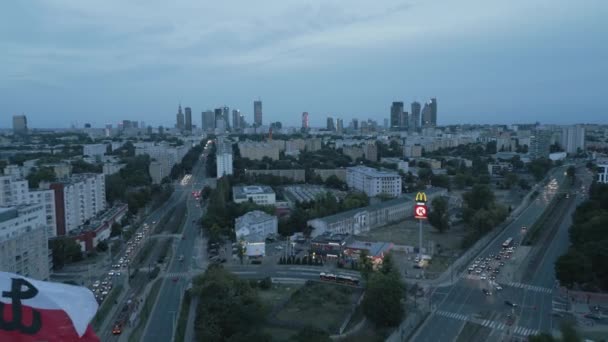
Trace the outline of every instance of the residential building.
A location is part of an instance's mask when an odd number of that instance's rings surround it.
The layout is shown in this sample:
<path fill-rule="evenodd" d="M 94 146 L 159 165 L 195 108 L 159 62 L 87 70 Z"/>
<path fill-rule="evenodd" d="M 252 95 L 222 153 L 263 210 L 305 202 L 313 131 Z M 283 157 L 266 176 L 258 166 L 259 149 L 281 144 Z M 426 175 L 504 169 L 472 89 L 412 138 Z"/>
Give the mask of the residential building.
<path fill-rule="evenodd" d="M 420 158 L 416 158 L 417 167 L 418 166 L 423 165 L 427 165 L 429 168 L 434 169 L 439 169 L 443 166 L 440 160 L 433 159 L 429 158 L 419 157 Z"/>
<path fill-rule="evenodd" d="M 503 175 L 508 172 L 512 172 L 513 168 L 512 164 L 507 162 L 498 162 L 496 163 L 489 163 L 487 167 L 488 167 L 488 171 L 491 177 L 492 176 Z"/>
<path fill-rule="evenodd" d="M 561 141 L 561 145 L 566 152 L 571 155 L 576 154 L 580 151 L 584 151 L 585 147 L 585 127 L 582 125 L 573 125 L 562 128 L 562 132 Z"/>
<path fill-rule="evenodd" d="M 392 164 L 393 164 L 397 165 L 397 169 L 406 173 L 409 171 L 409 162 L 401 159 L 400 158 L 388 157 L 384 157 L 382 158 L 381 159 L 381 163 Z"/>
<path fill-rule="evenodd" d="M 186 107 L 184 108 L 185 114 L 185 130 L 191 132 L 193 127 L 192 122 L 192 112 L 190 107 Z"/>
<path fill-rule="evenodd" d="M 151 160 L 153 161 L 150 161 L 149 169 L 148 170 L 152 180 L 153 185 L 154 184 L 160 184 L 164 178 L 169 176 L 170 174 L 170 170 L 166 170 L 166 169 L 160 162 L 156 160 Z"/>
<path fill-rule="evenodd" d="M 33 205 L 23 205 L 15 207 L 8 207 L 0 208 L 0 271 L 10 272 L 33 278 L 39 280 L 48 280 L 52 261 L 49 257 L 48 241 L 44 208 L 42 204 L 35 204 Z"/>
<path fill-rule="evenodd" d="M 378 161 L 378 152 L 377 145 L 373 142 L 368 142 L 364 144 L 363 149 L 365 159 L 369 161 L 376 162 Z"/>
<path fill-rule="evenodd" d="M 390 117 L 390 126 L 391 130 L 395 130 L 396 131 L 401 130 L 402 118 L 404 110 L 404 103 L 402 102 L 393 102 L 391 106 Z"/>
<path fill-rule="evenodd" d="M 105 176 L 102 174 L 84 173 L 82 174 L 74 174 L 67 180 L 61 182 L 51 183 L 50 187 L 54 192 L 56 218 L 57 222 L 57 236 L 64 236 L 81 226 L 101 212 L 106 209 L 106 201 Z"/>
<path fill-rule="evenodd" d="M 548 158 L 550 153 L 551 137 L 551 131 L 542 129 L 536 129 L 530 137 L 530 144 L 528 152 L 531 159 Z"/>
<path fill-rule="evenodd" d="M 422 153 L 422 146 L 420 145 L 404 145 L 403 149 L 404 153 L 404 157 L 409 158 L 414 158 L 421 157 Z"/>
<path fill-rule="evenodd" d="M 268 175 L 278 177 L 284 177 L 292 180 L 298 182 L 305 182 L 305 169 L 289 169 L 285 170 L 273 169 L 268 170 L 262 169 L 258 170 L 254 169 L 248 169 L 245 171 L 247 175 Z"/>
<path fill-rule="evenodd" d="M 350 157 L 352 161 L 355 161 L 360 158 L 363 158 L 364 154 L 364 150 L 361 147 L 357 146 L 343 146 L 342 149 L 342 153 L 346 156 Z"/>
<path fill-rule="evenodd" d="M 27 119 L 25 115 L 14 115 L 13 118 L 13 133 L 16 134 L 27 134 L 28 130 Z"/>
<path fill-rule="evenodd" d="M 323 142 L 321 138 L 309 138 L 311 139 L 306 139 L 305 143 L 305 147 L 306 151 L 311 152 L 317 151 L 322 149 L 322 142 Z"/>
<path fill-rule="evenodd" d="M 263 122 L 262 113 L 262 101 L 260 100 L 256 100 L 258 101 L 254 101 L 254 125 L 257 127 L 262 126 Z"/>
<path fill-rule="evenodd" d="M 180 104 L 178 108 L 178 112 L 176 115 L 176 128 L 180 131 L 184 130 L 185 126 L 185 122 L 184 113 L 183 115 L 181 104 Z"/>
<path fill-rule="evenodd" d="M 83 145 L 83 154 L 84 156 L 88 156 L 93 158 L 99 160 L 106 154 L 108 148 L 106 144 L 87 144 Z"/>
<path fill-rule="evenodd" d="M 61 162 L 63 163 L 49 164 L 45 165 L 51 167 L 52 167 L 55 175 L 57 179 L 61 179 L 68 178 L 72 175 L 72 170 L 73 168 L 71 164 L 67 162 Z"/>
<path fill-rule="evenodd" d="M 152 160 L 149 170 L 154 183 L 159 185 L 163 178 L 169 175 L 174 165 L 181 162 L 183 158 L 188 151 L 188 147 L 184 145 L 178 146 L 172 146 L 165 143 L 158 143 L 151 142 L 147 143 L 138 143 L 134 144 L 136 148 L 135 153 L 137 155 L 141 155 L 145 154 L 149 155 Z M 160 163 L 152 165 L 154 161 Z"/>
<path fill-rule="evenodd" d="M 233 200 L 236 203 L 241 203 L 246 202 L 250 200 L 256 204 L 261 205 L 274 205 L 276 202 L 276 197 L 275 193 L 270 186 L 260 185 L 249 185 L 245 186 L 232 186 Z"/>
<path fill-rule="evenodd" d="M 121 221 L 121 220 L 128 211 L 128 204 L 121 204 L 111 208 L 78 229 L 71 232 L 70 237 L 76 241 L 80 246 L 82 252 L 93 252 L 100 242 L 110 238 L 111 230 L 113 224 Z"/>
<path fill-rule="evenodd" d="M 328 177 L 335 176 L 339 179 L 344 182 L 346 182 L 346 171 L 345 167 L 340 169 L 313 169 L 313 173 L 320 176 L 323 181 L 326 181 Z"/>
<path fill-rule="evenodd" d="M 347 185 L 351 188 L 364 192 L 371 197 L 383 194 L 393 197 L 397 197 L 401 194 L 402 186 L 402 180 L 397 172 L 379 171 L 373 168 L 359 165 L 360 166 L 351 167 L 347 168 Z"/>
<path fill-rule="evenodd" d="M 599 183 L 608 184 L 608 160 L 599 160 L 597 163 L 597 176 L 598 176 L 597 180 Z"/>
<path fill-rule="evenodd" d="M 265 255 L 265 239 L 270 236 L 278 235 L 278 221 L 277 217 L 258 210 L 249 212 L 235 220 L 235 229 L 236 241 L 242 242 L 245 248 L 245 252 L 248 257 L 259 257 Z"/>
<path fill-rule="evenodd" d="M 328 117 L 327 120 L 326 126 L 326 130 L 334 132 L 336 129 L 333 117 Z"/>
<path fill-rule="evenodd" d="M 31 167 L 21 166 L 14 164 L 8 164 L 10 165 L 6 165 L 3 171 L 3 175 L 10 176 L 14 179 L 23 179 L 27 177 L 31 172 Z"/>
<path fill-rule="evenodd" d="M 247 158 L 253 160 L 262 160 L 265 156 L 273 160 L 279 160 L 279 154 L 280 148 L 274 143 L 257 142 L 247 141 L 244 142 L 239 142 L 238 147 L 242 158 Z"/>
<path fill-rule="evenodd" d="M 112 175 L 117 173 L 123 168 L 126 166 L 126 163 L 107 162 L 103 164 L 103 174 L 107 176 Z"/>
<path fill-rule="evenodd" d="M 217 174 L 216 176 L 218 179 L 224 176 L 233 174 L 233 157 L 232 144 L 230 141 L 222 139 L 218 139 L 217 142 L 218 145 L 216 151 L 216 168 Z"/>

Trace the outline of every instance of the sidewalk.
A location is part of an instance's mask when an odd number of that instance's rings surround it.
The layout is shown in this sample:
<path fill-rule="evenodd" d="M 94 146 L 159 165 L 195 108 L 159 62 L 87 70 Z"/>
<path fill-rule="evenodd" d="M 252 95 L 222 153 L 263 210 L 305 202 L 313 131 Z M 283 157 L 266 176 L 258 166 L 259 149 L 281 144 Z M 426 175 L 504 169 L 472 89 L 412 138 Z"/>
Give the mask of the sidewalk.
<path fill-rule="evenodd" d="M 386 340 L 386 342 L 399 342 L 404 341 L 413 334 L 418 326 L 427 316 L 428 311 L 426 310 L 422 311 L 420 307 L 414 310 L 408 310 L 406 318 L 399 326 Z"/>
<path fill-rule="evenodd" d="M 191 300 L 191 304 L 190 304 L 187 322 L 185 333 L 184 342 L 191 342 L 195 341 L 194 325 L 196 316 L 196 309 L 198 305 L 199 296 L 194 296 Z"/>

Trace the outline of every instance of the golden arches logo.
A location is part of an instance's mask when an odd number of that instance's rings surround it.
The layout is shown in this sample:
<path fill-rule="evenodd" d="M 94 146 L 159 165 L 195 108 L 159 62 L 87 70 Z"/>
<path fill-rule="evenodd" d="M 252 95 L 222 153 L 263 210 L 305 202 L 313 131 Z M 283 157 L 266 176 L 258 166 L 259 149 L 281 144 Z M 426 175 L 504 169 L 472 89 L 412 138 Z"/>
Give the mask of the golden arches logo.
<path fill-rule="evenodd" d="M 427 201 L 427 197 L 425 193 L 423 192 L 419 192 L 416 194 L 415 201 L 418 202 L 425 202 Z"/>

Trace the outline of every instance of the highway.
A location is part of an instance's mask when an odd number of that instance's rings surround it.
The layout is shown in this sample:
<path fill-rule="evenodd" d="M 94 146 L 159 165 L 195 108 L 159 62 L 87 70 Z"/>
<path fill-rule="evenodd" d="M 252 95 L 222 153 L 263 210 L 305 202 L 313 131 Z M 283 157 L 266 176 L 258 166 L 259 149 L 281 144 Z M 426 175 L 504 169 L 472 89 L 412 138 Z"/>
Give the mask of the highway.
<path fill-rule="evenodd" d="M 182 295 L 189 283 L 189 278 L 181 275 L 185 272 L 189 272 L 194 262 L 194 258 L 195 241 L 200 232 L 196 223 L 202 215 L 202 209 L 197 206 L 198 201 L 193 198 L 190 194 L 192 190 L 200 190 L 201 186 L 198 182 L 204 179 L 205 170 L 203 163 L 199 161 L 192 172 L 194 183 L 183 185 L 179 185 L 182 189 L 187 202 L 187 218 L 184 225 L 183 232 L 184 239 L 179 239 L 176 243 L 167 271 L 168 276 L 158 281 L 162 282 L 156 303 L 153 308 L 147 322 L 142 341 L 171 341 L 179 313 L 178 311 Z M 184 255 L 184 261 L 179 262 L 178 257 Z"/>
<path fill-rule="evenodd" d="M 552 327 L 551 306 L 554 283 L 553 262 L 567 247 L 570 213 L 568 212 L 554 239 L 555 243 L 547 250 L 530 284 L 524 284 L 516 282 L 500 283 L 503 289 L 487 297 L 481 290 L 490 288 L 487 281 L 468 276 L 466 270 L 455 284 L 436 288 L 431 294 L 431 304 L 434 312 L 413 337 L 413 341 L 448 341 L 455 340 L 467 322 L 476 323 L 487 328 L 486 332 L 490 334 L 479 340 L 498 340 L 505 335 L 523 337 L 542 331 L 550 331 Z M 565 180 L 565 166 L 553 170 L 548 184 L 540 190 L 538 195 L 523 212 L 510 223 L 498 237 L 485 247 L 479 255 L 485 257 L 491 254 L 497 254 L 502 248 L 501 244 L 509 237 L 513 237 L 515 242 L 519 242 L 523 236 L 522 226 L 531 227 L 547 206 L 558 190 L 558 185 Z M 511 327 L 507 323 L 508 314 L 515 314 L 516 320 Z M 520 305 L 515 310 L 505 304 L 505 299 Z M 516 262 L 514 259 L 507 262 Z M 573 210 L 574 204 L 569 210 Z"/>

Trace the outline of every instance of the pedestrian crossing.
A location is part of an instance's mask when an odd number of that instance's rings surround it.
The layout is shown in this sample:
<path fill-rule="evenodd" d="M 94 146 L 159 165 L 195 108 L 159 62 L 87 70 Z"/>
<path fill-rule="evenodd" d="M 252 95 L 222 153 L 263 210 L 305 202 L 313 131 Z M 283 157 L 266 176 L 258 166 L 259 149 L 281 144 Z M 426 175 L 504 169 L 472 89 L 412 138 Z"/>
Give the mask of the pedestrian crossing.
<path fill-rule="evenodd" d="M 191 273 L 185 272 L 167 272 L 169 273 L 165 273 L 165 277 L 173 278 L 177 277 L 179 278 L 184 277 L 188 277 L 192 275 Z"/>
<path fill-rule="evenodd" d="M 434 312 L 437 315 L 454 319 L 462 321 L 475 323 L 493 330 L 503 331 L 506 332 L 508 331 L 513 334 L 523 336 L 525 337 L 540 334 L 539 330 L 524 327 L 520 326 L 509 326 L 508 324 L 492 320 L 482 319 L 482 320 L 473 318 L 468 315 L 446 311 L 438 310 Z"/>
<path fill-rule="evenodd" d="M 554 289 L 548 288 L 521 283 L 511 282 L 506 285 L 513 287 L 520 288 L 532 291 L 544 293 L 552 293 Z"/>
<path fill-rule="evenodd" d="M 469 316 L 467 315 L 451 312 L 441 310 L 437 310 L 435 313 L 435 314 L 446 317 L 464 321 L 468 321 L 469 320 Z"/>

